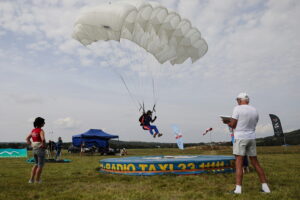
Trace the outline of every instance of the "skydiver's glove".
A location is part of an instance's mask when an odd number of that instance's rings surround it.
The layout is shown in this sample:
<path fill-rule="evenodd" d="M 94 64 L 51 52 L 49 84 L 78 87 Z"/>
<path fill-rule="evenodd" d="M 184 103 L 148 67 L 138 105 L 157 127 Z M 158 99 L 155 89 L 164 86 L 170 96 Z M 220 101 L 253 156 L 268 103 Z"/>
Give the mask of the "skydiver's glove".
<path fill-rule="evenodd" d="M 157 118 L 157 116 L 155 116 L 154 119 L 155 121 Z"/>

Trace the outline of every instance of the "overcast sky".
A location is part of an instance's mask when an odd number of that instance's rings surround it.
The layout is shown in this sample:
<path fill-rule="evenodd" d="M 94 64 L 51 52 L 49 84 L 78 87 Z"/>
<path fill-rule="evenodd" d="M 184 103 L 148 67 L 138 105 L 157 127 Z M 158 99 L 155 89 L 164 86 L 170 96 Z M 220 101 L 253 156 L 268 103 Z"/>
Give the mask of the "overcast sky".
<path fill-rule="evenodd" d="M 231 115 L 233 108 L 236 104 L 235 99 L 239 92 L 248 92 L 251 103 L 259 110 L 260 118 L 257 128 L 257 138 L 274 135 L 268 113 L 279 115 L 285 132 L 300 128 L 300 83 L 300 2 L 296 0 L 164 0 L 158 1 L 165 6 L 178 12 L 182 17 L 190 20 L 193 26 L 197 27 L 208 44 L 209 50 L 205 56 L 193 64 L 189 60 L 181 65 L 159 64 L 154 57 L 135 44 L 125 40 L 118 42 L 101 42 L 85 47 L 71 37 L 74 23 L 82 8 L 110 2 L 106 0 L 35 0 L 31 1 L 15 0 L 0 0 L 0 142 L 23 141 L 32 128 L 32 122 L 35 117 L 42 116 L 46 121 L 45 129 L 47 139 L 57 140 L 58 135 L 65 141 L 71 141 L 71 136 L 84 132 L 91 128 L 102 129 L 106 132 L 119 135 L 120 140 L 139 141 L 176 142 L 170 125 L 176 124 L 180 127 L 185 142 L 210 142 L 210 135 L 202 136 L 203 132 L 210 127 L 214 129 L 211 136 L 213 141 L 230 141 L 228 130 L 220 121 L 219 115 Z M 155 123 L 164 135 L 158 139 L 154 139 L 139 126 L 138 119 L 140 114 L 136 104 L 128 93 L 117 73 L 122 74 L 134 98 L 145 101 L 146 108 L 152 108 L 154 100 L 151 80 L 152 76 L 155 84 L 154 96 L 157 101 L 157 119 Z"/>

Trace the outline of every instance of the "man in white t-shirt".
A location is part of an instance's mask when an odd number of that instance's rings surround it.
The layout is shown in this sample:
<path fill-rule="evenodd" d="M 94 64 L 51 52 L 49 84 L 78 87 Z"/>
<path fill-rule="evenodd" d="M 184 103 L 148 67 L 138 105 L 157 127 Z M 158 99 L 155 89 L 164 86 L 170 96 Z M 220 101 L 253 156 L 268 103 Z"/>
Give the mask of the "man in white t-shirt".
<path fill-rule="evenodd" d="M 231 120 L 230 121 L 222 121 L 230 127 L 234 129 L 234 136 L 233 153 L 236 159 L 236 187 L 233 193 L 238 194 L 242 194 L 243 166 L 243 162 L 244 156 L 249 156 L 252 164 L 256 170 L 258 174 L 260 181 L 262 184 L 262 192 L 270 193 L 270 189 L 269 189 L 264 171 L 262 167 L 261 167 L 257 158 L 256 149 L 256 144 L 255 137 L 256 139 L 255 131 L 256 127 L 259 117 L 257 110 L 253 106 L 249 105 L 249 96 L 245 93 L 240 93 L 237 97 L 237 101 L 238 105 L 234 108 Z"/>

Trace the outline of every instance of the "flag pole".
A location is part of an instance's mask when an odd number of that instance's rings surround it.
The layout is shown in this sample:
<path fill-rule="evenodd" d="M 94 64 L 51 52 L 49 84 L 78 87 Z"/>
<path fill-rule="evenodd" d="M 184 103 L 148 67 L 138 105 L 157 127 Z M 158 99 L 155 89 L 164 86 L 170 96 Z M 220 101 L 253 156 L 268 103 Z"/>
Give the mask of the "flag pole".
<path fill-rule="evenodd" d="M 210 131 L 210 142 L 211 150 L 213 150 L 212 143 L 211 135 L 212 131 Z"/>

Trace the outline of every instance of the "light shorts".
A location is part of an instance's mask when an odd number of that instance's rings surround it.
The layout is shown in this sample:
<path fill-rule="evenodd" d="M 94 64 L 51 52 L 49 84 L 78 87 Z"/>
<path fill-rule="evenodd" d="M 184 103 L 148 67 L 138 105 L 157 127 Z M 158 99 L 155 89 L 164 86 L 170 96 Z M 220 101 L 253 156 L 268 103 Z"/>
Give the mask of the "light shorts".
<path fill-rule="evenodd" d="M 35 163 L 38 167 L 43 167 L 45 163 L 45 149 L 39 148 L 35 149 L 34 147 L 33 152 Z"/>
<path fill-rule="evenodd" d="M 255 156 L 257 155 L 256 148 L 256 143 L 255 139 L 236 139 L 234 140 L 233 149 L 233 153 L 234 155 L 238 155 L 245 156 L 245 155 L 250 156 Z"/>

